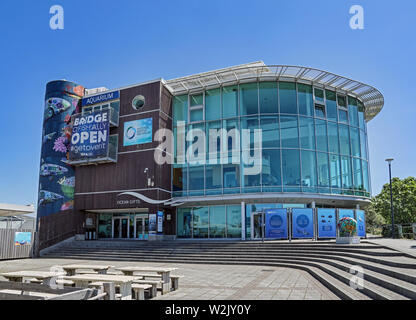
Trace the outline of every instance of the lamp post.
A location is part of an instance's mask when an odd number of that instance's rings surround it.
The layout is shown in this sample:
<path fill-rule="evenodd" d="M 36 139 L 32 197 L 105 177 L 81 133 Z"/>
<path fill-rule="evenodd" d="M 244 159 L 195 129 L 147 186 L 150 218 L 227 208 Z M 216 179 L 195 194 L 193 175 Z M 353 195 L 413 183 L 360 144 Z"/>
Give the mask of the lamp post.
<path fill-rule="evenodd" d="M 389 158 L 384 161 L 388 162 L 389 168 L 389 174 L 390 192 L 391 209 L 391 213 L 392 231 L 392 237 L 394 240 L 394 218 L 393 201 L 392 185 L 391 170 L 391 164 L 394 159 L 393 158 Z"/>

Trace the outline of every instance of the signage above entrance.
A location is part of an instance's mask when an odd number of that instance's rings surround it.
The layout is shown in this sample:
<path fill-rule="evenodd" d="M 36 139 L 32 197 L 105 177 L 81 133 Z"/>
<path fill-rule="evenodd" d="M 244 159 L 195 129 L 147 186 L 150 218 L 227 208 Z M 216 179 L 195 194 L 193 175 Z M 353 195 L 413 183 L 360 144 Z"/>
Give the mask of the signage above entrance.
<path fill-rule="evenodd" d="M 102 103 L 107 101 L 119 99 L 120 94 L 119 91 L 115 91 L 113 92 L 105 93 L 94 96 L 89 97 L 82 99 L 82 107 L 87 106 Z"/>

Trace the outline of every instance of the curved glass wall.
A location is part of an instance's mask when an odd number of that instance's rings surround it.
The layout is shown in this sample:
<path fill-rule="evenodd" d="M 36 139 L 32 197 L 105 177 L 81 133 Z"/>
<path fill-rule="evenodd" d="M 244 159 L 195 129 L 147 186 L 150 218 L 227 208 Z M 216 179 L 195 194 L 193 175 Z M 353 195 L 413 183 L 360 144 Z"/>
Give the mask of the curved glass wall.
<path fill-rule="evenodd" d="M 341 93 L 300 83 L 267 81 L 240 84 L 174 97 L 173 106 L 174 132 L 176 141 L 179 121 L 185 122 L 185 133 L 192 129 L 199 129 L 206 133 L 205 149 L 201 159 L 206 159 L 206 163 L 173 164 L 173 191 L 175 197 L 265 192 L 294 192 L 342 195 L 353 195 L 369 197 L 370 193 L 366 124 L 364 118 L 364 106 L 358 99 Z M 262 160 L 261 170 L 253 174 L 247 174 L 251 169 L 243 163 L 243 152 L 248 150 L 251 157 L 257 152 Z M 197 212 L 198 228 L 195 226 L 195 237 L 206 237 L 204 223 L 210 215 Z M 220 134 L 212 144 L 209 140 L 211 130 L 225 129 L 224 140 Z M 260 149 L 254 143 L 255 129 L 261 129 L 262 144 Z M 209 163 L 210 153 L 216 145 L 217 163 Z M 219 235 L 223 235 L 222 221 L 214 214 L 212 218 L 219 221 L 217 231 Z M 250 130 L 249 143 L 245 144 L 242 133 L 243 129 Z M 185 142 L 186 150 L 199 139 L 191 137 Z M 241 147 L 237 156 L 231 152 L 232 146 Z M 177 152 L 175 142 L 175 160 Z M 231 161 L 237 157 L 238 162 Z"/>

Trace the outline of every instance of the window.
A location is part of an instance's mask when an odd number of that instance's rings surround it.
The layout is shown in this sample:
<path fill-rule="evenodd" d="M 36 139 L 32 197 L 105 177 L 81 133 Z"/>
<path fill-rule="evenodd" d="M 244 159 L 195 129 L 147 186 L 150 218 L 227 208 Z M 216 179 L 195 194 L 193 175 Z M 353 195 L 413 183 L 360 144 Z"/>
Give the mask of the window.
<path fill-rule="evenodd" d="M 348 96 L 348 105 L 349 121 L 350 125 L 357 127 L 359 126 L 358 113 L 357 99 Z"/>
<path fill-rule="evenodd" d="M 305 192 L 316 192 L 317 181 L 316 162 L 316 156 L 314 151 L 306 151 L 302 150 L 301 152 L 302 164 L 302 191 Z"/>
<path fill-rule="evenodd" d="M 237 86 L 228 86 L 222 88 L 222 112 L 223 118 L 227 118 L 236 117 L 238 114 L 238 90 Z"/>
<path fill-rule="evenodd" d="M 192 236 L 192 209 L 190 208 L 178 208 L 177 211 L 177 237 L 180 238 L 191 238 Z"/>
<path fill-rule="evenodd" d="M 185 193 L 187 190 L 187 169 L 186 165 L 180 166 L 182 165 L 174 165 L 173 170 L 173 182 L 172 180 L 173 191 L 176 192 L 180 191 L 180 192 L 184 191 Z M 183 193 L 177 193 L 180 195 Z"/>
<path fill-rule="evenodd" d="M 365 130 L 365 121 L 364 110 L 364 106 L 359 100 L 358 103 L 358 112 L 359 128 L 363 130 Z"/>
<path fill-rule="evenodd" d="M 187 95 L 183 95 L 181 96 L 177 96 L 173 98 L 173 120 L 175 126 L 178 121 L 187 121 L 188 111 L 188 97 Z"/>
<path fill-rule="evenodd" d="M 228 164 L 223 166 L 223 174 L 224 188 L 239 188 L 240 186 L 240 165 Z M 226 189 L 225 191 L 224 189 L 224 193 L 227 193 Z"/>
<path fill-rule="evenodd" d="M 329 169 L 328 154 L 319 152 L 317 154 L 317 158 L 318 178 L 318 186 L 321 187 L 329 187 Z"/>
<path fill-rule="evenodd" d="M 280 118 L 281 134 L 281 138 L 282 148 L 299 148 L 298 129 L 298 120 L 297 116 L 281 116 Z"/>
<path fill-rule="evenodd" d="M 205 187 L 207 190 L 212 189 L 217 189 L 222 188 L 222 167 L 219 163 L 218 165 L 207 165 L 206 168 L 206 183 Z M 209 193 L 212 194 L 217 194 L 215 193 Z M 207 193 L 208 195 L 208 190 Z"/>
<path fill-rule="evenodd" d="M 346 97 L 342 95 L 337 95 L 338 106 L 344 108 L 348 107 L 347 106 L 346 103 Z"/>
<path fill-rule="evenodd" d="M 225 206 L 213 206 L 209 207 L 209 237 L 212 238 L 225 238 L 226 236 L 226 210 Z"/>
<path fill-rule="evenodd" d="M 262 147 L 265 148 L 279 148 L 280 146 L 279 131 L 279 126 L 278 117 L 276 116 L 264 116 L 260 118 L 260 127 L 262 130 Z"/>
<path fill-rule="evenodd" d="M 324 91 L 322 89 L 314 88 L 315 100 L 315 101 L 322 102 L 323 104 L 324 100 Z"/>
<path fill-rule="evenodd" d="M 367 159 L 367 146 L 366 135 L 363 130 L 359 130 L 360 132 L 360 138 L 361 154 L 361 158 L 366 159 Z"/>
<path fill-rule="evenodd" d="M 280 109 L 280 113 L 293 114 L 297 114 L 297 105 L 296 88 L 296 84 L 291 82 L 279 82 L 279 91 Z"/>
<path fill-rule="evenodd" d="M 325 89 L 326 99 L 326 108 L 328 121 L 329 120 L 337 121 L 338 120 L 338 116 L 337 111 L 338 110 L 337 106 L 336 97 L 336 93 L 332 91 L 326 90 Z"/>
<path fill-rule="evenodd" d="M 330 161 L 330 165 L 331 183 L 331 187 L 336 188 L 341 188 L 341 171 L 340 160 L 339 156 L 335 155 L 330 155 L 329 157 Z"/>
<path fill-rule="evenodd" d="M 189 166 L 189 190 L 203 190 L 204 188 L 204 166 Z"/>
<path fill-rule="evenodd" d="M 282 156 L 283 186 L 300 186 L 301 179 L 300 174 L 300 165 L 299 150 L 282 150 Z"/>
<path fill-rule="evenodd" d="M 315 119 L 301 116 L 299 117 L 300 125 L 300 141 L 301 147 L 302 149 L 306 149 L 315 150 L 315 135 L 314 120 Z"/>
<path fill-rule="evenodd" d="M 356 157 L 360 157 L 361 156 L 360 141 L 359 133 L 359 129 L 357 128 L 350 127 L 350 136 L 351 146 L 352 156 Z"/>
<path fill-rule="evenodd" d="M 325 112 L 325 106 L 323 105 L 315 104 L 315 117 L 324 118 L 326 117 Z"/>
<path fill-rule="evenodd" d="M 259 85 L 260 112 L 261 113 L 278 113 L 278 97 L 277 82 L 260 82 Z"/>
<path fill-rule="evenodd" d="M 239 205 L 235 205 L 233 206 L 227 206 L 226 211 L 227 209 L 227 238 L 241 238 L 241 230 L 242 226 L 241 215 L 241 206 Z"/>
<path fill-rule="evenodd" d="M 340 109 L 338 109 L 339 115 L 339 122 L 344 123 L 348 123 L 348 115 L 347 111 Z"/>
<path fill-rule="evenodd" d="M 212 120 L 217 120 L 221 118 L 221 91 L 218 87 L 218 89 L 208 90 L 206 91 L 205 96 L 205 118 L 207 121 Z"/>
<path fill-rule="evenodd" d="M 243 130 L 245 129 L 250 130 L 250 136 L 249 134 L 250 140 L 250 149 L 254 149 L 254 144 L 255 138 L 254 131 L 255 129 L 259 129 L 259 122 L 257 117 L 244 117 L 246 118 L 241 118 L 241 129 Z M 241 144 L 243 150 L 247 147 L 244 145 L 244 138 L 241 130 Z"/>
<path fill-rule="evenodd" d="M 326 121 L 317 119 L 315 121 L 316 130 L 317 150 L 320 151 L 328 152 L 328 140 L 327 132 Z"/>
<path fill-rule="evenodd" d="M 313 103 L 312 86 L 303 84 L 298 84 L 298 96 L 299 112 L 300 114 L 313 117 Z"/>
<path fill-rule="evenodd" d="M 340 152 L 342 155 L 350 155 L 350 143 L 348 126 L 340 124 L 339 126 L 339 130 Z"/>
<path fill-rule="evenodd" d="M 353 164 L 353 168 L 354 188 L 356 190 L 364 190 L 362 174 L 362 165 L 361 160 L 357 158 L 353 158 L 352 160 Z"/>
<path fill-rule="evenodd" d="M 241 84 L 240 87 L 240 105 L 241 115 L 251 115 L 258 114 L 258 86 L 257 82 L 255 83 L 245 84 Z"/>
<path fill-rule="evenodd" d="M 193 211 L 193 238 L 208 238 L 209 230 L 209 207 L 201 207 L 199 208 L 194 208 Z"/>
<path fill-rule="evenodd" d="M 328 122 L 328 130 L 329 148 L 329 152 L 339 154 L 339 149 L 338 130 L 338 123 Z"/>
<path fill-rule="evenodd" d="M 202 93 L 200 94 L 190 95 L 189 98 L 190 102 L 189 115 L 190 122 L 204 121 L 204 94 Z"/>
<path fill-rule="evenodd" d="M 281 186 L 281 176 L 280 153 L 280 149 L 267 149 L 262 151 L 263 152 L 262 169 L 262 186 Z"/>

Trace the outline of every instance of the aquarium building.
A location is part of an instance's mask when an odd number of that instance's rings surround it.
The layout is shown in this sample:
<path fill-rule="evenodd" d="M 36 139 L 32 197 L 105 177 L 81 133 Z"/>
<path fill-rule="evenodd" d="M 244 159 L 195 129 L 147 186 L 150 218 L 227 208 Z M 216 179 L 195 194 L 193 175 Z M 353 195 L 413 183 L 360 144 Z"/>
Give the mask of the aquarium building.
<path fill-rule="evenodd" d="M 371 191 L 367 131 L 367 125 L 382 109 L 384 102 L 382 94 L 372 86 L 329 72 L 306 67 L 267 65 L 261 61 L 170 80 L 159 79 L 111 90 L 104 88 L 89 89 L 64 79 L 47 83 L 45 104 L 40 171 L 38 217 L 40 249 L 74 236 L 87 240 L 104 239 L 125 239 L 142 241 L 184 239 L 202 240 L 217 239 L 252 240 L 259 239 L 335 238 L 337 221 L 344 216 L 355 217 L 359 236 L 365 237 L 365 208 L 369 204 Z M 192 147 L 198 142 L 206 146 L 203 162 L 189 162 L 187 156 L 200 158 Z M 261 169 L 254 171 L 244 159 L 260 154 Z M 210 143 L 209 138 L 212 131 L 222 129 L 227 133 Z M 172 133 L 172 144 L 160 129 Z M 261 146 L 253 142 L 261 134 Z M 162 164 L 158 158 L 173 159 Z M 238 155 L 229 150 L 239 147 Z M 200 140 L 204 132 L 206 139 Z M 218 153 L 210 158 L 214 150 Z"/>

